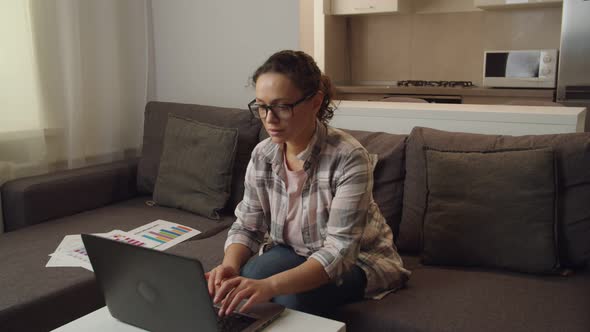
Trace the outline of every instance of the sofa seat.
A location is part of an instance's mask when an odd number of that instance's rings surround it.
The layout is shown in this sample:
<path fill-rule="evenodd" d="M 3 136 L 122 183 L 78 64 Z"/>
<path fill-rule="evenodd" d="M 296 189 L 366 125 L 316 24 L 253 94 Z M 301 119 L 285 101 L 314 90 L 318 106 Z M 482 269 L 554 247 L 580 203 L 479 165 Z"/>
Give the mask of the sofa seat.
<path fill-rule="evenodd" d="M 201 263 L 205 271 L 208 271 L 222 263 L 224 255 L 224 247 L 227 236 L 227 230 L 224 230 L 214 235 L 206 238 L 195 240 L 188 240 L 169 249 L 165 252 L 194 259 L 198 259 Z"/>
<path fill-rule="evenodd" d="M 103 306 L 104 301 L 94 280 L 94 273 L 79 267 L 45 267 L 50 253 L 54 252 L 65 235 L 87 233 L 101 233 L 116 229 L 127 231 L 155 220 L 160 219 L 180 223 L 204 232 L 193 239 L 169 249 L 172 252 L 202 259 L 205 269 L 211 268 L 223 260 L 223 245 L 227 234 L 226 230 L 234 220 L 234 216 L 226 215 L 219 222 L 179 210 L 155 206 L 147 206 L 145 202 L 149 196 L 136 198 L 115 204 L 24 228 L 17 231 L 3 234 L 0 243 L 0 261 L 3 266 L 0 270 L 0 283 L 4 292 L 0 298 L 0 325 L 3 331 L 34 331 L 57 327 Z"/>
<path fill-rule="evenodd" d="M 532 331 L 536 332 L 549 331 L 590 332 L 590 271 L 577 272 L 569 276 L 539 276 L 491 270 L 425 266 L 419 263 L 419 258 L 414 256 L 403 256 L 405 266 L 413 272 L 407 287 L 389 295 L 380 301 L 368 300 L 343 306 L 332 317 L 347 323 L 347 331 L 405 331 L 420 332 L 435 331 L 439 332 L 446 331 L 460 332 L 465 331 Z"/>

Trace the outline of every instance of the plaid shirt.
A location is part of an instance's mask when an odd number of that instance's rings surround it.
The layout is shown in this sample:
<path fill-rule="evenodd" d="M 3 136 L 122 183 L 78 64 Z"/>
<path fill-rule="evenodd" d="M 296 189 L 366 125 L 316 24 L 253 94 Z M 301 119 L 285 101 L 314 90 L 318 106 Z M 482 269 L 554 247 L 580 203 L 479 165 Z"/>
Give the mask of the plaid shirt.
<path fill-rule="evenodd" d="M 302 232 L 303 240 L 308 250 L 306 257 L 318 260 L 332 280 L 340 282 L 342 274 L 356 264 L 364 270 L 367 278 L 366 297 L 379 298 L 403 285 L 411 273 L 405 269 L 393 243 L 393 235 L 372 196 L 374 166 L 372 157 L 358 141 L 345 132 L 322 124 L 318 120 L 315 133 L 308 147 L 297 156 L 303 162 L 307 178 L 302 190 L 302 203 L 303 209 Z M 269 244 L 286 244 L 283 233 L 288 209 L 288 195 L 285 184 L 286 173 L 283 162 L 283 146 L 274 143 L 268 138 L 257 145 L 253 151 L 246 173 L 244 198 L 235 211 L 237 219 L 229 230 L 225 248 L 234 243 L 241 243 L 257 253 L 267 234 Z"/>

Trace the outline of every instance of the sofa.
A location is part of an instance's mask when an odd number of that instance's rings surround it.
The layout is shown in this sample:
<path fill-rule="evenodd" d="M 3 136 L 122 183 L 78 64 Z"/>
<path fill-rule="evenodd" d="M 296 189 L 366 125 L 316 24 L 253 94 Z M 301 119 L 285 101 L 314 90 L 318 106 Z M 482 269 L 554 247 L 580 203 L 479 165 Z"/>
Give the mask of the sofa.
<path fill-rule="evenodd" d="M 411 276 L 405 287 L 377 300 L 369 299 L 334 308 L 328 316 L 346 323 L 349 331 L 590 331 L 590 272 L 587 268 L 590 254 L 590 133 L 525 136 L 503 136 L 445 132 L 418 126 L 408 135 L 349 130 L 378 160 L 374 170 L 374 198 L 394 233 L 395 243 Z M 171 248 L 168 252 L 199 259 L 207 270 L 222 262 L 224 242 L 233 219 L 233 211 L 243 192 L 244 174 L 252 149 L 267 136 L 261 124 L 247 110 L 162 102 L 150 102 L 146 105 L 142 156 L 138 158 L 9 181 L 1 187 L 2 207 L 6 233 L 0 236 L 0 331 L 48 331 L 104 306 L 104 301 L 92 272 L 76 267 L 46 268 L 47 260 L 65 235 L 106 232 L 114 229 L 129 230 L 157 219 L 172 221 L 200 230 L 201 234 Z M 239 129 L 229 196 L 216 220 L 176 208 L 159 205 L 152 202 L 169 114 L 217 126 Z M 462 219 L 477 226 L 467 229 L 453 221 Z M 513 205 L 512 193 L 524 203 Z M 459 172 L 451 165 L 468 165 Z M 502 197 L 494 197 L 495 190 L 503 191 Z M 480 178 L 485 180 L 481 186 L 476 185 Z M 487 212 L 479 217 L 478 208 Z M 506 224 L 506 219 L 519 225 Z M 481 204 L 482 196 L 488 204 Z"/>

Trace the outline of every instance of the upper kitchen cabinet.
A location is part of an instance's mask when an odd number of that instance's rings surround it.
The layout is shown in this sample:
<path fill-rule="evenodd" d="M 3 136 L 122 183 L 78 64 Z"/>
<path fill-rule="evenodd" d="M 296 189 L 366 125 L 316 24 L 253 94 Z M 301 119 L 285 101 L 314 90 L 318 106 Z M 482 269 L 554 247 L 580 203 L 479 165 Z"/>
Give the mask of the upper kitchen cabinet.
<path fill-rule="evenodd" d="M 475 7 L 483 9 L 506 9 L 517 8 L 540 7 L 557 7 L 563 5 L 563 0 L 475 0 Z"/>
<path fill-rule="evenodd" d="M 430 14 L 449 13 L 468 12 L 481 11 L 481 9 L 476 8 L 473 0 L 412 0 L 412 12 L 415 14 Z"/>
<path fill-rule="evenodd" d="M 331 0 L 331 4 L 330 15 L 345 15 L 366 14 L 389 13 L 409 12 L 411 7 L 411 0 Z"/>

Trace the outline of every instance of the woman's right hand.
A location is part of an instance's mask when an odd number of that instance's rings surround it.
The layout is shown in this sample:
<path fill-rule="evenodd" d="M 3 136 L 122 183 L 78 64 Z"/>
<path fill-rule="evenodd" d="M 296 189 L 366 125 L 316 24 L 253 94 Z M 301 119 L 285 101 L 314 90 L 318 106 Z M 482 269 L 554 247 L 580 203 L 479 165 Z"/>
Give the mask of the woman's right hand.
<path fill-rule="evenodd" d="M 217 292 L 218 288 L 220 287 L 223 280 L 232 278 L 239 275 L 236 269 L 228 265 L 221 264 L 209 271 L 210 272 L 205 273 L 205 277 L 208 282 L 208 290 L 211 297 L 213 298 Z"/>

